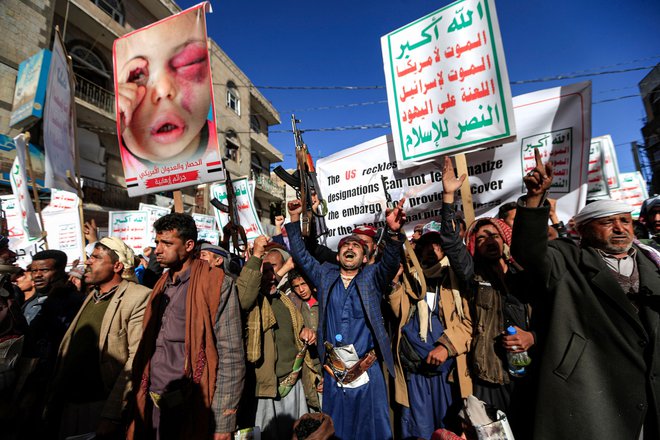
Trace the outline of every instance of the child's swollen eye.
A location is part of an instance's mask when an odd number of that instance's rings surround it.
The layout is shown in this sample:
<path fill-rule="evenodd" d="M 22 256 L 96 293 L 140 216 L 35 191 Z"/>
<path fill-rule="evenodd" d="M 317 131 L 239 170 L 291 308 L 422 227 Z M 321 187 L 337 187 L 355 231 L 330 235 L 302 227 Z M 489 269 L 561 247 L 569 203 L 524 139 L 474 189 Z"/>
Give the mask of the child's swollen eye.
<path fill-rule="evenodd" d="M 136 83 L 140 84 L 146 82 L 147 74 L 147 70 L 141 67 L 139 67 L 132 70 L 131 71 L 127 80 L 127 82 Z"/>

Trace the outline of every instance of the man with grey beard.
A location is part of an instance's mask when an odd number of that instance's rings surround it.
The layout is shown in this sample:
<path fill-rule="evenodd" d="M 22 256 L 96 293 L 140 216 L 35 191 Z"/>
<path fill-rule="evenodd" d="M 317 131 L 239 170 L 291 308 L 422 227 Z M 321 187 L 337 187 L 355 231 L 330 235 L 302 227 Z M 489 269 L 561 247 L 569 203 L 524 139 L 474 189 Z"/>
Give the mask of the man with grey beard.
<path fill-rule="evenodd" d="M 536 321 L 540 355 L 532 364 L 537 367 L 538 385 L 535 414 L 533 439 L 581 438 L 652 439 L 660 438 L 660 415 L 658 401 L 660 394 L 660 293 L 660 267 L 654 262 L 655 250 L 633 244 L 632 207 L 613 200 L 601 200 L 589 204 L 578 213 L 575 219 L 581 238 L 580 247 L 565 238 L 547 242 L 547 227 L 549 207 L 543 200 L 552 183 L 552 166 L 543 164 L 536 149 L 536 168 L 523 178 L 528 194 L 519 200 L 513 231 L 512 254 L 529 276 L 529 294 L 534 302 L 532 318 Z"/>

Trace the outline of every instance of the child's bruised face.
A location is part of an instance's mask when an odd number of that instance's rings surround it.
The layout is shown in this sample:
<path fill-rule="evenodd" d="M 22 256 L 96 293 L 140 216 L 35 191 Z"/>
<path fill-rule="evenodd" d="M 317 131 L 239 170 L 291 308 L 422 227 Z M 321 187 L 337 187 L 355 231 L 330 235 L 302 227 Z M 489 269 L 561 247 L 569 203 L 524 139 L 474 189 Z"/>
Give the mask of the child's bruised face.
<path fill-rule="evenodd" d="M 123 45 L 121 53 L 117 47 L 120 96 L 126 96 L 128 88 L 134 91 L 133 100 L 120 100 L 122 122 L 127 123 L 123 130 L 123 138 L 127 147 L 135 156 L 155 163 L 184 160 L 196 152 L 199 146 L 201 131 L 206 123 L 210 105 L 210 88 L 207 47 L 203 27 L 195 24 L 195 14 L 188 14 L 136 34 L 129 38 L 130 45 Z M 125 118 L 128 110 L 131 118 Z"/>

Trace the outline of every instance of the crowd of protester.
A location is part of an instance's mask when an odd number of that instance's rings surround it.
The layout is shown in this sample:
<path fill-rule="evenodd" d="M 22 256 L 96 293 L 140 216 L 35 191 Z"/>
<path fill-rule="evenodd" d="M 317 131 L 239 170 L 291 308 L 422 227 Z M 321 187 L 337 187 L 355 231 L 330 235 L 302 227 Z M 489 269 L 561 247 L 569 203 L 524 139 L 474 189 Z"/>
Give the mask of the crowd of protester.
<path fill-rule="evenodd" d="M 134 439 L 231 439 L 258 427 L 262 439 L 476 439 L 478 425 L 465 404 L 476 396 L 490 414 L 504 414 L 516 439 L 660 439 L 660 195 L 645 201 L 638 223 L 631 218 L 632 207 L 613 200 L 592 201 L 564 225 L 547 195 L 553 172 L 537 158 L 537 167 L 523 178 L 528 193 L 500 208 L 498 218 L 480 218 L 468 226 L 455 204 L 455 195 L 466 176 L 457 177 L 449 158 L 443 163 L 441 219 L 414 228 L 410 241 L 403 234 L 405 200 L 386 212 L 386 227 L 358 226 L 332 250 L 300 232 L 301 202 L 288 203 L 290 223 L 278 216 L 275 237 L 260 236 L 242 252 L 198 240 L 193 218 L 176 212 L 155 221 L 156 247 L 146 247 L 139 256 L 117 237 L 96 237 L 96 224 L 85 224 L 87 260 L 67 265 L 66 253 L 56 250 L 39 251 L 25 269 L 20 268 L 6 238 L 0 239 L 0 437 L 10 439 L 65 438 Z M 527 352 L 532 362 L 514 374 L 509 355 Z"/>

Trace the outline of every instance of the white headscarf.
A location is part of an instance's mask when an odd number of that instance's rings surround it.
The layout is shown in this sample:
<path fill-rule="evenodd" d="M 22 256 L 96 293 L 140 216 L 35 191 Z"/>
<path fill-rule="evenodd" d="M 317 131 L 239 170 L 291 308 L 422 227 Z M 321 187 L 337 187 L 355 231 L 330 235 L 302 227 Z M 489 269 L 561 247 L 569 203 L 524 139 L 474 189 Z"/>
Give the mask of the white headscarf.
<path fill-rule="evenodd" d="M 606 200 L 599 200 L 586 205 L 574 218 L 576 225 L 578 228 L 592 220 L 622 213 L 631 213 L 634 209 L 633 207 L 625 203 L 614 200 L 608 199 Z"/>

